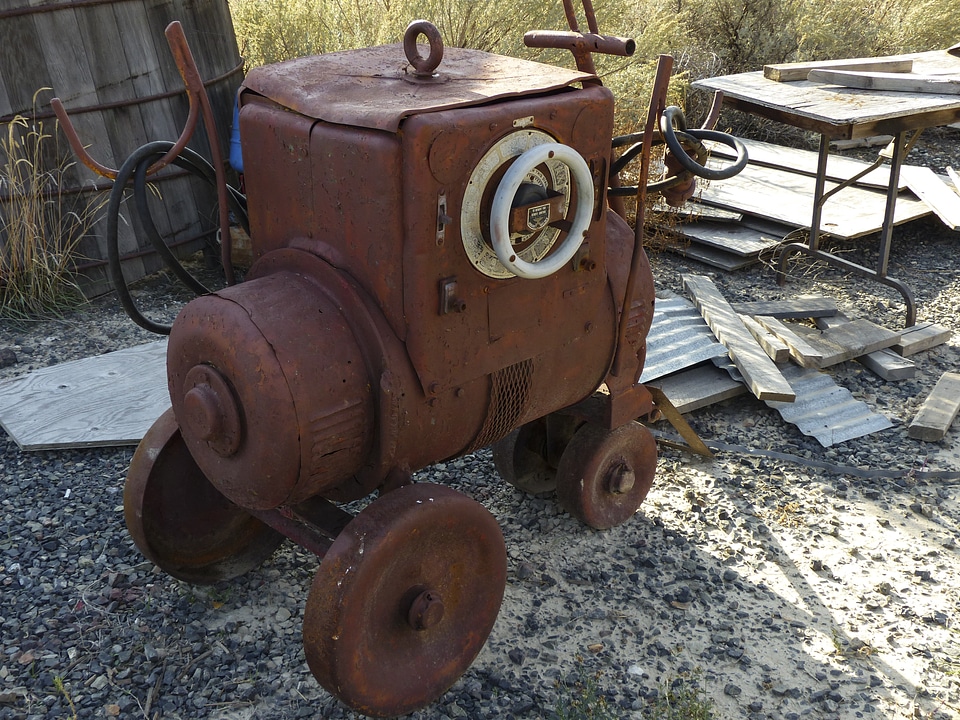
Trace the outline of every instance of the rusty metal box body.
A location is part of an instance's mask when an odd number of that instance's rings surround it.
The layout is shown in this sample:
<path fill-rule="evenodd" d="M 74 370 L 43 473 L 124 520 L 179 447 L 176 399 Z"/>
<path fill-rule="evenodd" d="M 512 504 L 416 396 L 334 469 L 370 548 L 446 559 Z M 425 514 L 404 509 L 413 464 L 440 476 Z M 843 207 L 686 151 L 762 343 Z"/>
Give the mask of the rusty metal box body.
<path fill-rule="evenodd" d="M 582 398 L 601 383 L 613 347 L 598 353 L 573 347 L 595 321 L 608 293 L 605 265 L 605 213 L 597 210 L 590 230 L 588 255 L 597 264 L 590 273 L 571 266 L 540 280 L 487 276 L 472 263 L 464 246 L 464 211 L 476 167 L 491 149 L 509 135 L 539 133 L 576 149 L 592 167 L 600 209 L 613 119 L 613 97 L 603 86 L 572 87 L 583 74 L 473 51 L 448 49 L 437 79 L 418 79 L 407 74 L 399 45 L 302 59 L 270 68 L 246 81 L 240 117 L 255 254 L 261 255 L 299 239 L 310 241 L 318 254 L 357 280 L 376 300 L 399 339 L 404 340 L 424 392 L 438 393 L 549 352 L 563 354 L 566 361 L 550 381 L 558 389 L 545 412 Z M 442 313 L 443 294 L 453 287 L 460 311 Z"/>

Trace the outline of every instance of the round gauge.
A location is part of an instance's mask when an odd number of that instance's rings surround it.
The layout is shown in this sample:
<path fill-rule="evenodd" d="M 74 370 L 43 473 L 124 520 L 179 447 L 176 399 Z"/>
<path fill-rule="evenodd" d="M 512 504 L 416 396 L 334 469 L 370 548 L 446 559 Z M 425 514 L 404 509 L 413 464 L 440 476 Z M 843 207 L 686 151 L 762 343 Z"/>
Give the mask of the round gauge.
<path fill-rule="evenodd" d="M 465 251 L 471 263 L 482 273 L 492 278 L 503 279 L 516 276 L 498 258 L 490 242 L 490 215 L 493 197 L 505 172 L 513 160 L 532 148 L 547 143 L 555 143 L 556 139 L 544 132 L 532 129 L 513 131 L 499 140 L 483 155 L 472 172 L 464 194 L 461 210 L 461 236 Z M 549 159 L 527 172 L 524 182 L 543 189 L 545 193 L 562 195 L 563 214 L 568 213 L 571 197 L 571 180 L 569 166 L 558 160 Z M 510 241 L 518 257 L 528 262 L 537 262 L 551 250 L 560 235 L 560 229 L 548 225 L 529 232 L 511 234 Z"/>

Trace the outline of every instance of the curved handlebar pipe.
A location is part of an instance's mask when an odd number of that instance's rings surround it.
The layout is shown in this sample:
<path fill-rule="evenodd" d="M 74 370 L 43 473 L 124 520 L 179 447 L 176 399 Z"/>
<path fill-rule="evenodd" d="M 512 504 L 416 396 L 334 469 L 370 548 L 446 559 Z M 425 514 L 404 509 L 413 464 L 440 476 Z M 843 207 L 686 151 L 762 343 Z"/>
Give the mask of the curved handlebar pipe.
<path fill-rule="evenodd" d="M 167 26 L 165 33 L 177 66 L 191 99 L 191 110 L 198 104 L 203 116 L 204 124 L 210 147 L 211 159 L 216 175 L 216 184 L 218 201 L 221 250 L 221 260 L 227 285 L 235 284 L 232 260 L 228 197 L 227 185 L 221 148 L 211 104 L 180 22 L 174 21 Z M 196 125 L 194 120 L 194 127 L 189 129 L 191 135 Z M 179 151 L 176 146 L 171 151 L 175 150 Z"/>
<path fill-rule="evenodd" d="M 177 66 L 186 87 L 189 105 L 188 116 L 181 135 L 167 153 L 148 168 L 147 174 L 152 175 L 170 164 L 184 150 L 195 130 L 201 109 L 198 100 L 200 93 L 205 91 L 202 81 L 189 49 L 181 25 L 177 20 L 167 27 L 165 33 Z M 56 97 L 51 99 L 50 104 L 74 153 L 83 164 L 100 176 L 115 180 L 119 170 L 104 166 L 90 155 L 80 139 L 72 122 L 60 99 Z"/>

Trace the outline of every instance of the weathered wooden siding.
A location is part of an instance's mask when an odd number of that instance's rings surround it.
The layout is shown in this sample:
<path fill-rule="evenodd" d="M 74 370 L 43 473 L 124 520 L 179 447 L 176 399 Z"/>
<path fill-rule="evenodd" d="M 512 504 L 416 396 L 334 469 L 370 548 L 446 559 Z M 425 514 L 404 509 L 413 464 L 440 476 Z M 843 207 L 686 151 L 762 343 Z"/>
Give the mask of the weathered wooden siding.
<path fill-rule="evenodd" d="M 48 104 L 51 97 L 60 96 L 90 153 L 105 165 L 116 168 L 140 145 L 155 140 L 175 140 L 187 116 L 187 102 L 181 79 L 166 42 L 164 30 L 173 19 L 181 21 L 214 108 L 224 158 L 229 157 L 229 134 L 234 96 L 243 74 L 227 0 L 9 0 L 0 6 L 0 132 L 6 133 L 10 119 L 16 115 L 35 117 L 52 129 L 56 123 Z M 163 202 L 155 201 L 155 220 L 162 235 L 185 252 L 196 251 L 215 224 L 215 191 L 175 170 L 155 183 Z M 131 282 L 161 267 L 149 243 L 124 207 L 120 244 L 125 276 Z M 111 290 L 106 273 L 105 221 L 98 222 L 81 244 L 84 290 L 90 297 Z M 79 164 L 70 170 L 64 187 L 94 202 L 97 192 L 91 189 L 110 184 Z M 209 146 L 201 124 L 190 146 L 209 159 Z M 4 210 L 3 191 L 0 187 L 0 214 Z M 61 148 L 69 155 L 69 147 L 61 136 Z"/>

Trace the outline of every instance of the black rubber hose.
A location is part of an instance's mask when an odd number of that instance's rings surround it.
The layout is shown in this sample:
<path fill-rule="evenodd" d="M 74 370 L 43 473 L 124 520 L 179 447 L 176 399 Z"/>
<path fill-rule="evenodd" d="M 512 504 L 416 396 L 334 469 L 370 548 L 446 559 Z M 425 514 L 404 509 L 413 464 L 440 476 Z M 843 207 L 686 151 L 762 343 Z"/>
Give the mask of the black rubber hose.
<path fill-rule="evenodd" d="M 685 169 L 700 177 L 710 180 L 721 180 L 733 177 L 746 167 L 748 158 L 746 146 L 738 139 L 728 134 L 713 130 L 701 129 L 687 130 L 685 121 L 681 108 L 671 105 L 663 111 L 660 121 L 660 128 L 663 138 L 671 152 Z M 736 160 L 731 164 L 718 169 L 709 168 L 701 165 L 688 155 L 677 136 L 679 130 L 698 140 L 712 140 L 728 146 L 737 151 Z M 678 126 L 678 130 L 674 126 L 674 120 Z"/>
<path fill-rule="evenodd" d="M 154 247 L 167 266 L 189 287 L 199 295 L 207 292 L 206 288 L 192 277 L 182 266 L 164 242 L 157 231 L 146 201 L 146 168 L 159 157 L 163 156 L 175 143 L 167 141 L 155 141 L 140 147 L 130 155 L 118 171 L 108 202 L 106 235 L 109 275 L 124 310 L 137 325 L 156 334 L 169 334 L 171 326 L 154 322 L 143 315 L 132 298 L 124 278 L 120 259 L 118 226 L 120 209 L 127 184 L 132 176 L 136 176 L 134 189 L 138 216 Z M 216 174 L 214 169 L 202 156 L 186 147 L 172 163 L 202 178 L 212 185 L 216 185 Z M 228 185 L 228 197 L 231 209 L 244 228 L 248 228 L 245 197 Z M 221 237 L 221 242 L 230 240 Z"/>

